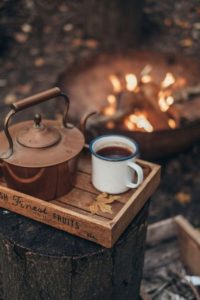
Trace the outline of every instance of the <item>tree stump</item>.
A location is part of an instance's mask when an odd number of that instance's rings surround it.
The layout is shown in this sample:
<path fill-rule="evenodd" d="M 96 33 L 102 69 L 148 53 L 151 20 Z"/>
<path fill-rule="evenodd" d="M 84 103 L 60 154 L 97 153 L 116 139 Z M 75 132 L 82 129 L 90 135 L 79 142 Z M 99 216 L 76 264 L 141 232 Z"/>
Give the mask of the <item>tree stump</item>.
<path fill-rule="evenodd" d="M 96 244 L 60 231 L 18 215 L 0 209 L 0 269 L 2 273 L 3 299 L 8 300 L 18 299 L 23 300 L 43 300 L 62 300 L 109 300 L 113 299 L 118 300 L 138 300 L 143 267 L 149 200 L 119 239 L 112 249 L 108 249 Z"/>

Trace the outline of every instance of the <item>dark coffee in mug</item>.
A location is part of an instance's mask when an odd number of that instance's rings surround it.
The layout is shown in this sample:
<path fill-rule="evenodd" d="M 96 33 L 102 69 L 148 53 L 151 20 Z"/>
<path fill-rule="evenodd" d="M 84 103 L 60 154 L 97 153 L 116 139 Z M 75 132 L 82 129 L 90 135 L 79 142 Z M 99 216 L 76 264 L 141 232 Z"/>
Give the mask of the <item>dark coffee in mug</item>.
<path fill-rule="evenodd" d="M 120 146 L 108 146 L 103 148 L 99 150 L 98 149 L 96 153 L 101 156 L 106 158 L 113 159 L 119 159 L 128 157 L 132 155 L 133 154 L 131 150 L 127 148 Z"/>

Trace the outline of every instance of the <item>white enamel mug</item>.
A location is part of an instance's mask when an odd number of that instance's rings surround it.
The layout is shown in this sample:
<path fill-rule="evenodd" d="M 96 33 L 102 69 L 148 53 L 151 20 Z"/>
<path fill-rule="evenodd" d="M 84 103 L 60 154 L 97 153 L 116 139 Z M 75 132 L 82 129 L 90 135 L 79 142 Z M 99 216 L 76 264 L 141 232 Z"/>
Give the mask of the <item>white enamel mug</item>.
<path fill-rule="evenodd" d="M 90 143 L 90 151 L 92 155 L 92 183 L 97 190 L 111 194 L 119 194 L 125 192 L 131 188 L 137 188 L 143 181 L 143 171 L 141 167 L 134 161 L 138 155 L 138 147 L 135 141 L 131 139 L 124 136 L 118 135 L 104 135 L 96 138 Z M 117 158 L 111 158 L 98 154 L 98 151 L 108 147 L 121 147 L 127 149 L 131 154 L 128 156 Z"/>

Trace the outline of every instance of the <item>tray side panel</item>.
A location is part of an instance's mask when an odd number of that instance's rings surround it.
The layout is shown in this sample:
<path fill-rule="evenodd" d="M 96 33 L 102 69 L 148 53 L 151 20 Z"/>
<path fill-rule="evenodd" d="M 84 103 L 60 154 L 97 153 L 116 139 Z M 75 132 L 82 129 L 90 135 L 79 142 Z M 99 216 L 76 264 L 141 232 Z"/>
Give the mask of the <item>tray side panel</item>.
<path fill-rule="evenodd" d="M 137 214 L 140 211 L 147 201 L 155 191 L 159 184 L 160 180 L 160 167 L 157 165 L 152 164 L 152 170 L 148 177 L 147 177 L 143 183 L 137 190 L 124 206 L 120 212 L 118 214 L 110 223 L 110 224 L 112 228 L 112 243 L 114 244 L 121 234 L 130 223 Z"/>
<path fill-rule="evenodd" d="M 21 193 L 2 186 L 0 186 L 0 207 L 22 215 L 28 217 L 32 219 L 49 225 L 56 228 L 84 238 L 91 241 L 98 243 L 106 247 L 111 247 L 111 231 L 108 224 L 107 225 L 105 221 L 101 221 L 97 219 L 66 209 L 62 207 Z"/>

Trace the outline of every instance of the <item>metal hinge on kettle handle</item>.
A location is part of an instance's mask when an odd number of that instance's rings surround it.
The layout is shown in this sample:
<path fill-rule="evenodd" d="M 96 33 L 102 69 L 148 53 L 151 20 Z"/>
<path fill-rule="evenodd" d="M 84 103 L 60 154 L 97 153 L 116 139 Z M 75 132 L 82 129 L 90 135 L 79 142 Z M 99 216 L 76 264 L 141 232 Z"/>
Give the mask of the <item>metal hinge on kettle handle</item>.
<path fill-rule="evenodd" d="M 68 114 L 70 102 L 68 96 L 62 92 L 61 92 L 60 88 L 56 87 L 53 88 L 42 92 L 41 92 L 29 97 L 11 104 L 11 109 L 9 113 L 7 115 L 4 122 L 4 132 L 7 138 L 9 144 L 9 148 L 7 152 L 2 156 L 1 155 L 0 159 L 8 159 L 13 153 L 13 141 L 8 128 L 9 122 L 11 118 L 12 117 L 18 112 L 43 102 L 59 96 L 63 97 L 65 101 L 65 108 L 62 121 L 64 127 L 69 129 L 73 127 L 68 122 Z"/>

